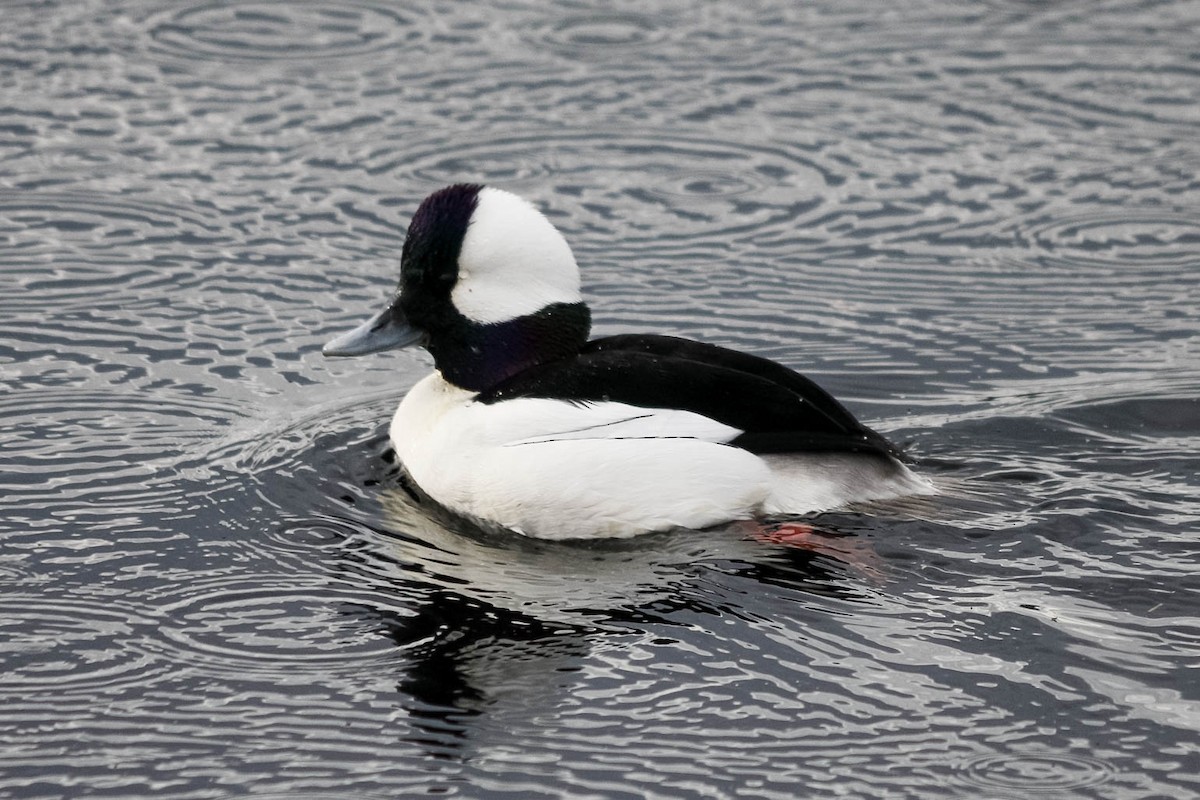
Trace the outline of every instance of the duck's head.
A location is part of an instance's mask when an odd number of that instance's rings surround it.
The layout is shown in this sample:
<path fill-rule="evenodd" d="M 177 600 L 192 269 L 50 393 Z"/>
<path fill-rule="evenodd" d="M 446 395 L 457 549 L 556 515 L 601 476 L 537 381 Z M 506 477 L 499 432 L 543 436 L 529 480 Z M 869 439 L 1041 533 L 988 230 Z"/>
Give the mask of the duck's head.
<path fill-rule="evenodd" d="M 359 327 L 324 345 L 325 356 L 353 356 L 417 344 L 427 347 L 444 379 L 465 389 L 481 391 L 533 365 L 573 355 L 587 341 L 591 316 L 581 297 L 578 268 L 567 242 L 551 223 L 526 200 L 496 188 L 461 183 L 439 190 L 425 199 L 412 217 L 402 251 L 400 284 L 389 306 Z"/>

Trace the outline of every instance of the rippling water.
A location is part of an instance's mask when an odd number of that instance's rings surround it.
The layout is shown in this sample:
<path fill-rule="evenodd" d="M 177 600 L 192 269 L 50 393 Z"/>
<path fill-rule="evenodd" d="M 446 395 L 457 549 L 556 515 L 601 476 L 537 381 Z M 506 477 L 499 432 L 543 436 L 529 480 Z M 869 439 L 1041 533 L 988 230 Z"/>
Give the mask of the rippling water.
<path fill-rule="evenodd" d="M 377 798 L 437 793 L 465 797 L 1184 797 L 1200 791 L 1200 626 L 1196 576 L 1200 497 L 1200 5 L 1178 2 L 669 3 L 112 2 L 0 2 L 0 355 L 3 518 L 0 522 L 0 797 Z M 393 285 L 407 215 L 429 190 L 457 180 L 487 180 L 535 199 L 573 242 L 601 333 L 655 329 L 749 349 L 806 371 L 916 455 L 947 491 L 934 506 L 817 516 L 817 550 L 757 540 L 743 525 L 586 546 L 480 535 L 420 508 L 399 485 L 384 426 L 400 395 L 430 367 L 421 353 L 328 363 L 318 347 L 377 305 Z"/>

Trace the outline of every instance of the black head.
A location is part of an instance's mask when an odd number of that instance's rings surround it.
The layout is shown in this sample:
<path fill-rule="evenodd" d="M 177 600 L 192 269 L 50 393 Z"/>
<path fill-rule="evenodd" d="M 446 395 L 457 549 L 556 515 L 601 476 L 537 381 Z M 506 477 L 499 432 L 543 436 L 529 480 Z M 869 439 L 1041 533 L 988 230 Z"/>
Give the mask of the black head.
<path fill-rule="evenodd" d="M 445 380 L 467 389 L 481 391 L 532 366 L 575 355 L 587 340 L 591 316 L 580 295 L 578 269 L 567 243 L 549 221 L 529 203 L 510 193 L 474 184 L 460 184 L 441 189 L 425 199 L 412 217 L 402 252 L 400 283 L 391 307 L 358 330 L 326 347 L 329 355 L 354 355 L 372 351 L 372 342 L 382 342 L 380 349 L 420 341 L 431 353 Z"/>

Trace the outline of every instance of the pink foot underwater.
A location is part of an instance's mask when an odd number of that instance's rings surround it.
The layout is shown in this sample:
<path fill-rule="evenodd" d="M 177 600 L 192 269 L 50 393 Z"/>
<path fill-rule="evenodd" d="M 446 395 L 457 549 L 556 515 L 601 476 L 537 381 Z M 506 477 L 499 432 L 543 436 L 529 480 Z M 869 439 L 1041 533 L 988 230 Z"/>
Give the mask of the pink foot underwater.
<path fill-rule="evenodd" d="M 852 536 L 833 535 L 808 524 L 796 522 L 770 523 L 748 521 L 737 523 L 737 528 L 743 532 L 746 538 L 769 544 L 801 549 L 835 560 L 848 566 L 863 575 L 877 581 L 882 580 L 884 572 L 882 560 L 869 544 Z"/>

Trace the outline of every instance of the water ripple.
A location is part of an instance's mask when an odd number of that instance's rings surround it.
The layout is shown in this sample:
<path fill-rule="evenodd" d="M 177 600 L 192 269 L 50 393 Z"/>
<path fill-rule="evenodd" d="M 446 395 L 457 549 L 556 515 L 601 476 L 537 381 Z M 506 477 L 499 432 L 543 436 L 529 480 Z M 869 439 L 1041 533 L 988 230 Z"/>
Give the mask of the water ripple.
<path fill-rule="evenodd" d="M 1073 264 L 1121 267 L 1123 280 L 1133 284 L 1145 282 L 1143 269 L 1181 267 L 1194 263 L 1196 250 L 1200 245 L 1200 221 L 1190 216 L 1123 208 L 1114 210 L 1108 215 L 1094 213 L 1084 216 L 1062 217 L 1041 217 L 1025 223 L 1016 231 L 1017 245 Z"/>
<path fill-rule="evenodd" d="M 136 653 L 135 645 L 153 632 L 156 622 L 147 610 L 113 597 L 91 597 L 79 592 L 66 599 L 54 599 L 45 594 L 7 593 L 0 601 L 0 649 L 4 651 L 5 679 L 0 684 L 0 694 L 12 698 L 25 698 L 31 695 L 91 695 L 153 680 L 169 668 L 169 664 L 151 655 Z"/>
<path fill-rule="evenodd" d="M 0 400 L 0 428 L 7 436 L 6 458 L 8 466 L 0 483 L 10 501 L 20 501 L 25 511 L 46 505 L 63 511 L 68 506 L 94 510 L 99 506 L 141 507 L 154 497 L 163 508 L 176 506 L 182 489 L 176 485 L 178 467 L 188 460 L 203 460 L 222 440 L 227 424 L 239 415 L 236 404 L 225 398 L 158 389 L 150 395 L 67 389 L 10 392 Z"/>
<path fill-rule="evenodd" d="M 1195 551 L 1200 407 L 1196 49 L 1200 20 L 1189 1 L 820 3 L 442 2 L 218 0 L 0 3 L 0 275 L 1 647 L 5 669 L 0 795 L 50 799 L 66 794 L 185 798 L 453 793 L 636 796 L 1180 796 L 1195 786 L 1189 759 L 1197 720 Z M 408 215 L 432 188 L 476 178 L 526 194 L 564 231 L 578 255 L 598 334 L 630 329 L 680 333 L 768 355 L 812 375 L 870 423 L 907 442 L 945 491 L 934 502 L 820 514 L 811 538 L 777 539 L 740 525 L 579 546 L 484 533 L 441 514 L 401 481 L 385 428 L 400 395 L 431 366 L 422 352 L 336 362 L 320 359 L 319 345 L 388 295 Z"/>
<path fill-rule="evenodd" d="M 963 781 L 984 790 L 1007 790 L 1023 792 L 1059 792 L 1097 785 L 1111 780 L 1117 771 L 1111 764 L 1093 757 L 1061 753 L 1015 753 L 1011 754 L 980 756 L 962 765 L 961 774 Z"/>
<path fill-rule="evenodd" d="M 426 36 L 411 16 L 384 4 L 346 0 L 333 3 L 304 2 L 276 3 L 241 0 L 232 3 L 206 3 L 163 11 L 148 20 L 149 35 L 154 44 L 152 52 L 196 61 L 281 61 L 303 65 L 313 60 L 362 59 L 393 48 L 409 48 Z"/>
<path fill-rule="evenodd" d="M 628 51 L 653 47 L 667 36 L 670 29 L 659 16 L 651 17 L 642 14 L 598 11 L 593 13 L 572 14 L 534 29 L 531 36 L 534 43 L 545 43 L 562 54 L 575 58 L 591 55 L 609 55 L 616 57 L 628 56 Z"/>
<path fill-rule="evenodd" d="M 376 589 L 336 584 L 316 576 L 305 578 L 290 574 L 253 574 L 241 570 L 184 585 L 155 596 L 155 603 L 163 617 L 154 639 L 141 643 L 151 654 L 184 663 L 207 674 L 243 675 L 250 674 L 268 675 L 287 674 L 285 680 L 310 681 L 316 676 L 356 675 L 395 667 L 399 655 L 394 643 L 362 624 L 352 609 L 367 605 L 377 607 L 384 600 Z M 407 613 L 402 605 L 393 612 L 403 616 Z"/>
<path fill-rule="evenodd" d="M 386 173 L 409 182 L 430 187 L 461 181 L 481 181 L 528 194 L 534 200 L 553 197 L 553 213 L 563 218 L 565 228 L 609 232 L 608 247 L 615 249 L 649 241 L 665 249 L 671 245 L 692 247 L 741 233 L 791 227 L 823 203 L 829 183 L 838 181 L 837 171 L 813 159 L 803 148 L 786 145 L 761 145 L 682 135 L 667 130 L 655 135 L 591 131 L 482 137 L 443 137 L 424 146 L 407 140 L 402 151 L 386 146 L 352 151 L 335 161 L 326 157 L 312 162 L 314 166 L 371 174 Z"/>
<path fill-rule="evenodd" d="M 0 307 L 15 308 L 27 307 L 33 294 L 43 303 L 59 309 L 76 304 L 90 306 L 106 298 L 130 299 L 149 294 L 168 284 L 181 291 L 201 282 L 192 258 L 179 259 L 162 252 L 166 249 L 212 247 L 229 242 L 222 223 L 211 210 L 193 203 L 172 203 L 162 197 L 140 198 L 103 192 L 8 192 L 0 192 L 0 236 L 6 245 L 0 258 Z"/>

